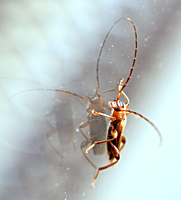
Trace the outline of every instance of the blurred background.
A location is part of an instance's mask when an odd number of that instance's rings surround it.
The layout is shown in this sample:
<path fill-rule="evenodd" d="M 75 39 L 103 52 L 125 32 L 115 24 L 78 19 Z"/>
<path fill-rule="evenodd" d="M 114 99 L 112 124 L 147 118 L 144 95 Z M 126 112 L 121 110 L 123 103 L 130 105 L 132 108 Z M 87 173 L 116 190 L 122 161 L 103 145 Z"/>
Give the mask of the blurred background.
<path fill-rule="evenodd" d="M 135 199 L 181 199 L 180 183 L 181 175 L 180 171 L 181 167 L 180 147 L 181 133 L 179 125 L 180 121 L 181 83 L 181 62 L 179 56 L 181 52 L 181 0 L 127 1 L 102 1 L 64 0 L 60 1 L 56 0 L 49 1 L 21 0 L 16 1 L 6 0 L 0 2 L 0 117 L 1 121 L 0 132 L 0 156 L 1 160 L 0 173 L 0 198 L 17 200 L 54 199 L 70 200 L 75 199 L 122 199 L 126 200 Z M 126 18 L 131 18 L 136 25 L 138 36 L 138 52 L 135 68 L 131 79 L 124 91 L 130 99 L 130 109 L 139 112 L 152 121 L 162 133 L 163 143 L 159 148 L 159 138 L 152 126 L 142 119 L 133 115 L 128 115 L 128 122 L 124 134 L 127 140 L 126 146 L 121 153 L 121 158 L 116 166 L 100 172 L 93 191 L 90 187 L 95 173 L 94 169 L 81 153 L 80 145 L 85 139 L 77 129 L 80 123 L 86 121 L 86 112 L 87 100 L 82 100 L 62 93 L 38 90 L 19 94 L 9 99 L 13 95 L 21 91 L 39 88 L 54 88 L 65 89 L 84 96 L 94 96 L 96 86 L 96 64 L 102 43 L 111 25 L 121 17 L 125 17 L 112 30 L 107 40 L 102 53 L 99 68 L 100 92 L 108 89 L 115 88 L 120 78 L 127 78 L 131 67 L 134 55 L 134 31 L 132 25 Z M 60 130 L 60 142 L 57 134 L 54 135 L 57 118 L 57 114 L 61 122 L 70 127 L 70 131 Z M 96 156 L 90 151 L 89 156 L 99 166 L 103 166 L 108 163 L 105 155 Z M 53 136 L 49 138 L 64 157 L 62 162 L 60 157 L 51 147 L 47 139 L 47 134 Z M 105 101 L 116 99 L 116 92 L 104 94 Z M 89 136 L 88 127 L 83 131 Z M 60 105 L 67 110 L 61 112 Z M 67 142 L 61 142 L 65 137 Z"/>

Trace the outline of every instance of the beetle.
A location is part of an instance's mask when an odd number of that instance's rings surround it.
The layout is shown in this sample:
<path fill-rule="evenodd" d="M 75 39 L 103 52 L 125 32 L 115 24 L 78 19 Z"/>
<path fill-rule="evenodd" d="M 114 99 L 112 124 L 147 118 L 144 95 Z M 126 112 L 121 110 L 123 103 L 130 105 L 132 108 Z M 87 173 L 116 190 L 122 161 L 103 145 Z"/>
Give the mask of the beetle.
<path fill-rule="evenodd" d="M 107 143 L 107 152 L 109 159 L 111 163 L 105 166 L 101 167 L 99 167 L 97 172 L 92 183 L 92 187 L 93 189 L 96 179 L 98 178 L 99 172 L 103 170 L 113 166 L 114 165 L 119 161 L 120 157 L 120 153 L 124 147 L 126 143 L 126 139 L 123 135 L 127 120 L 127 115 L 132 114 L 130 113 L 137 115 L 145 120 L 149 123 L 151 124 L 158 134 L 160 138 L 160 146 L 162 142 L 162 136 L 161 134 L 155 125 L 148 119 L 139 113 L 136 112 L 131 110 L 127 110 L 128 107 L 130 103 L 129 99 L 125 93 L 123 91 L 131 77 L 136 59 L 137 47 L 137 42 L 136 43 L 135 52 L 133 63 L 131 68 L 130 73 L 126 81 L 122 87 L 122 85 L 125 79 L 121 79 L 119 86 L 119 91 L 117 95 L 117 99 L 113 101 L 109 101 L 108 104 L 109 107 L 112 108 L 112 115 L 108 115 L 94 110 L 92 110 L 92 113 L 97 116 L 102 116 L 109 119 L 110 121 L 110 125 L 108 129 L 107 135 L 107 139 L 106 140 L 98 141 L 95 142 L 86 149 L 86 154 L 93 148 L 97 145 L 103 144 Z M 134 28 L 135 32 L 135 42 L 136 40 L 137 41 L 137 35 L 136 28 L 134 24 L 131 19 L 127 18 L 132 24 Z M 123 102 L 119 100 L 121 95 L 126 99 L 126 103 Z"/>
<path fill-rule="evenodd" d="M 79 130 L 86 140 L 82 142 L 81 147 L 82 152 L 85 157 L 91 165 L 95 168 L 97 168 L 90 160 L 86 155 L 84 151 L 83 152 L 83 148 L 87 147 L 90 143 L 94 143 L 95 141 L 104 139 L 106 138 L 107 126 L 107 122 L 106 118 L 99 116 L 93 115 L 92 112 L 93 109 L 98 111 L 99 112 L 105 113 L 107 105 L 106 107 L 105 101 L 102 95 L 105 93 L 109 92 L 114 91 L 118 88 L 119 84 L 113 89 L 109 89 L 104 91 L 99 94 L 100 85 L 99 80 L 99 64 L 102 52 L 106 41 L 112 29 L 118 22 L 124 18 L 123 16 L 122 18 L 120 18 L 115 22 L 114 23 L 109 30 L 104 40 L 100 50 L 97 62 L 96 69 L 96 80 L 97 84 L 94 96 L 91 97 L 87 96 L 82 96 L 67 90 L 55 89 L 51 88 L 39 89 L 31 89 L 17 93 L 11 97 L 11 98 L 18 94 L 25 92 L 42 90 L 60 92 L 65 93 L 84 100 L 88 99 L 89 101 L 87 105 L 86 111 L 87 113 L 87 120 L 86 122 L 82 122 L 79 126 Z M 93 150 L 95 155 L 100 155 L 104 153 L 105 151 L 105 145 L 103 144 Z M 89 126 L 90 134 L 90 138 L 84 133 L 82 129 L 88 126 Z M 137 50 L 135 48 L 135 55 Z M 135 42 L 137 42 L 136 39 Z M 61 157 L 63 157 L 62 154 Z M 133 66 L 134 68 L 134 63 Z"/>

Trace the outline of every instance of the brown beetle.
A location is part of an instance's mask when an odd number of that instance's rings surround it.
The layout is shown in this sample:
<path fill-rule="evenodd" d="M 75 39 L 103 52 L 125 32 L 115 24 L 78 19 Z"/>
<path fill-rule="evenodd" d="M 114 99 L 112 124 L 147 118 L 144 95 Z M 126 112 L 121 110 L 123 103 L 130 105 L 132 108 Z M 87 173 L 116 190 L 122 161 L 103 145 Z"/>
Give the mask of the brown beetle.
<path fill-rule="evenodd" d="M 95 142 L 86 149 L 86 153 L 88 153 L 90 149 L 91 149 L 97 145 L 107 143 L 107 151 L 109 159 L 111 163 L 105 166 L 98 168 L 98 170 L 94 179 L 92 183 L 92 189 L 99 174 L 99 172 L 110 167 L 114 165 L 119 161 L 120 157 L 120 153 L 123 148 L 124 148 L 126 141 L 125 137 L 123 135 L 127 120 L 127 115 L 131 114 L 132 113 L 139 116 L 145 120 L 153 126 L 157 132 L 160 138 L 160 146 L 162 142 L 162 138 L 161 134 L 157 128 L 152 122 L 142 115 L 136 112 L 131 110 L 127 110 L 128 107 L 130 102 L 129 103 L 129 99 L 127 96 L 123 91 L 131 77 L 136 58 L 137 52 L 137 34 L 135 26 L 131 19 L 127 18 L 133 25 L 135 32 L 135 54 L 132 66 L 130 72 L 130 73 L 126 81 L 122 87 L 122 85 L 124 81 L 124 79 L 121 80 L 119 86 L 119 91 L 117 95 L 117 99 L 108 103 L 109 107 L 110 107 L 114 110 L 112 110 L 112 115 L 111 116 L 107 115 L 104 113 L 98 112 L 94 110 L 91 112 L 95 115 L 102 116 L 111 120 L 107 135 L 107 139 L 106 140 L 98 141 Z M 127 102 L 125 103 L 119 100 L 121 95 L 123 95 Z"/>

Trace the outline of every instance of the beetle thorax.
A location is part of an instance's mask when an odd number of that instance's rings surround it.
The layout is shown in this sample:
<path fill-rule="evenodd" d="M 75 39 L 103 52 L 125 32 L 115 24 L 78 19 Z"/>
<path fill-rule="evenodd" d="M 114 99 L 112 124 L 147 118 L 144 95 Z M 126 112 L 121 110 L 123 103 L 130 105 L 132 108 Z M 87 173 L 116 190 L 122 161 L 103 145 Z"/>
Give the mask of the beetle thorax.
<path fill-rule="evenodd" d="M 111 101 L 108 103 L 109 107 L 113 108 L 113 111 L 112 116 L 113 116 L 117 119 L 115 120 L 120 120 L 120 121 L 125 119 L 126 117 L 126 112 L 122 111 L 127 109 L 126 104 L 127 103 L 124 103 L 118 100 L 113 100 L 115 101 Z"/>
<path fill-rule="evenodd" d="M 105 105 L 105 102 L 103 97 L 98 94 L 99 95 L 96 95 L 90 99 L 89 103 L 88 104 L 88 108 L 89 110 L 93 110 L 93 109 L 100 112 L 104 111 L 105 107 L 104 109 Z"/>

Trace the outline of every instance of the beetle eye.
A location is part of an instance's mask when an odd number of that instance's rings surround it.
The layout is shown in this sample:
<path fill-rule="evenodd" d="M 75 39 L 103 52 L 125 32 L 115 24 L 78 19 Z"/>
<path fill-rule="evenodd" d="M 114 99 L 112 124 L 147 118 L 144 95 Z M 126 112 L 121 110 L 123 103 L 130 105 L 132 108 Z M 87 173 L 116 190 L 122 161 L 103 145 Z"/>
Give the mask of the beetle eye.
<path fill-rule="evenodd" d="M 114 109 L 117 111 L 122 111 L 118 108 Z"/>
<path fill-rule="evenodd" d="M 119 102 L 118 106 L 119 104 L 119 107 L 124 108 L 124 103 L 123 102 Z"/>

